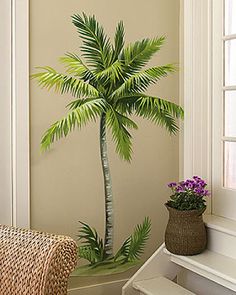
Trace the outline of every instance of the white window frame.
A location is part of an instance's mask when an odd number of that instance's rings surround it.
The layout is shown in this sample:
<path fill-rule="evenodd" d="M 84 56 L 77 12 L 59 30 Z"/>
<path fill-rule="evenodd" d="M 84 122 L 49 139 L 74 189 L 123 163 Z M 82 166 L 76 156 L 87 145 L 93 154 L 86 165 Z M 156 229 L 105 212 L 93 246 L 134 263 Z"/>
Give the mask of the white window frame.
<path fill-rule="evenodd" d="M 0 119 L 1 117 L 0 132 L 1 137 L 0 144 L 0 199 L 1 203 L 0 208 L 0 222 L 2 223 L 11 224 L 11 216 L 12 202 L 11 198 L 12 194 L 11 177 L 11 169 L 10 165 L 11 161 L 11 94 L 11 54 L 10 50 L 11 46 L 11 6 L 9 1 L 2 1 L 0 4 L 0 19 L 1 23 L 0 30 L 0 53 L 1 74 L 0 85 Z"/>
<path fill-rule="evenodd" d="M 180 93 L 185 112 L 185 116 L 180 148 L 182 165 L 180 172 L 181 178 L 186 178 L 196 174 L 201 176 L 207 180 L 212 196 L 208 204 L 208 208 L 207 213 L 225 217 L 231 219 L 236 219 L 235 210 L 236 205 L 235 198 L 235 191 L 223 188 L 223 167 L 222 152 L 223 146 L 222 142 L 223 122 L 223 92 L 223 41 L 223 0 L 181 0 L 181 53 L 180 60 L 182 72 L 181 76 Z"/>
<path fill-rule="evenodd" d="M 198 175 L 202 177 L 207 181 L 210 191 L 212 187 L 212 44 L 211 40 L 212 36 L 212 0 L 181 0 L 181 47 L 180 64 L 181 72 L 180 95 L 185 112 L 185 116 L 183 130 L 181 133 L 180 156 L 182 163 L 180 173 L 181 178 L 191 177 L 194 175 Z M 207 213 L 212 213 L 211 203 L 211 199 L 208 199 Z"/>
<path fill-rule="evenodd" d="M 30 224 L 30 198 L 29 155 L 29 0 L 3 0 L 0 6 L 5 7 L 10 24 L 7 32 L 8 36 L 5 36 L 8 41 L 8 54 L 6 60 L 2 60 L 6 68 L 7 77 L 5 93 L 1 92 L 1 96 L 5 94 L 7 109 L 11 115 L 7 116 L 9 120 L 5 122 L 6 132 L 9 136 L 9 147 L 7 157 L 1 159 L 8 169 L 7 177 L 8 181 L 1 193 L 1 197 L 6 201 L 2 204 L 5 206 L 7 216 L 4 217 L 5 223 L 20 227 L 29 228 Z M 2 150 L 5 147 L 0 147 L 0 154 Z M 6 153 L 6 147 L 4 152 Z"/>
<path fill-rule="evenodd" d="M 224 0 L 218 0 L 213 2 L 213 17 L 212 21 L 213 25 L 212 36 L 212 41 L 214 48 L 212 56 L 213 58 L 213 79 L 212 79 L 214 103 L 213 104 L 213 112 L 218 115 L 213 117 L 213 152 L 212 156 L 213 160 L 213 171 L 212 175 L 213 189 L 213 193 L 214 197 L 212 207 L 214 214 L 236 220 L 236 192 L 234 189 L 224 188 L 224 171 L 223 154 L 224 144 L 222 140 L 223 136 L 224 116 L 224 90 L 235 90 L 235 87 L 229 86 L 224 86 L 223 76 L 224 68 L 224 44 L 223 40 L 229 40 L 236 35 L 224 37 Z"/>

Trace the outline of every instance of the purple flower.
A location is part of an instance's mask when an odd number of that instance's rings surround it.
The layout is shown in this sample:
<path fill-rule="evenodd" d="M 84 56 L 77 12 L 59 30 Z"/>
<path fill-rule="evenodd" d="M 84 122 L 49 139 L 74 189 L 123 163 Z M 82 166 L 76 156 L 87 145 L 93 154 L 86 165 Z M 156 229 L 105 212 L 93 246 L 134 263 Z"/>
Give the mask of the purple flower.
<path fill-rule="evenodd" d="M 176 187 L 176 191 L 177 193 L 184 192 L 184 191 L 183 187 L 179 185 L 179 186 Z"/>
<path fill-rule="evenodd" d="M 190 182 L 189 182 L 186 187 L 189 189 L 193 189 L 194 188 L 194 184 Z"/>
<path fill-rule="evenodd" d="M 205 196 L 209 196 L 210 194 L 211 193 L 207 190 L 204 190 L 203 195 Z"/>
<path fill-rule="evenodd" d="M 206 207 L 205 201 L 206 203 L 205 197 L 210 195 L 209 190 L 205 189 L 207 185 L 207 183 L 202 179 L 198 176 L 193 176 L 193 178 L 178 182 L 179 183 L 173 182 L 169 183 L 167 186 L 171 188 L 172 192 L 171 200 L 169 201 L 173 208 L 181 209 L 179 210 L 186 210 L 184 208 L 189 208 L 188 210 L 198 209 L 202 209 Z"/>
<path fill-rule="evenodd" d="M 194 192 L 199 195 L 203 194 L 204 190 L 200 187 L 198 187 L 194 189 Z"/>
<path fill-rule="evenodd" d="M 173 188 L 177 186 L 177 183 L 176 182 L 172 182 L 168 184 L 168 187 Z"/>

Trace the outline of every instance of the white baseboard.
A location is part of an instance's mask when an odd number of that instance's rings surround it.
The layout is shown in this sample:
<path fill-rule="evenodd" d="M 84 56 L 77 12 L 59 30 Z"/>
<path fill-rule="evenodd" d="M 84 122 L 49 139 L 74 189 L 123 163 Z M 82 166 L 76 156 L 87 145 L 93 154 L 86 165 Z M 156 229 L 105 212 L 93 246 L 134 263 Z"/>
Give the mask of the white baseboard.
<path fill-rule="evenodd" d="M 123 285 L 127 282 L 128 279 L 122 279 L 124 280 L 113 281 L 101 284 L 93 285 L 88 286 L 84 287 L 70 289 L 68 292 L 68 295 L 113 295 L 121 295 L 122 293 L 122 289 Z"/>

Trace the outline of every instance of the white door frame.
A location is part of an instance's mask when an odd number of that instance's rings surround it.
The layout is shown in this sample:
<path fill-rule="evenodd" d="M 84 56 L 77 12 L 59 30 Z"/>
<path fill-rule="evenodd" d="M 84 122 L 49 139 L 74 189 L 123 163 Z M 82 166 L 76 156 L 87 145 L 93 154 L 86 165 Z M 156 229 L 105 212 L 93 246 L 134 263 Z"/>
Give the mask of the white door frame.
<path fill-rule="evenodd" d="M 211 38 L 212 32 L 212 0 L 181 0 L 181 29 L 180 40 L 181 47 L 180 64 L 181 74 L 180 95 L 185 112 L 184 126 L 184 130 L 181 134 L 180 158 L 182 163 L 181 167 L 180 176 L 186 178 L 194 175 L 198 175 L 206 179 L 209 188 L 211 189 L 212 177 L 212 145 L 211 141 L 212 135 L 212 120 L 211 116 L 212 110 L 212 46 Z M 211 202 L 208 202 L 208 213 L 211 213 Z"/>
<path fill-rule="evenodd" d="M 7 180 L 1 192 L 1 199 L 4 200 L 2 209 L 6 214 L 6 216 L 0 216 L 0 222 L 26 228 L 30 227 L 30 202 L 29 151 L 29 0 L 2 0 L 0 4 L 0 9 L 4 8 L 9 22 L 9 26 L 5 36 L 1 34 L 0 37 L 9 42 L 2 48 L 6 48 L 5 56 L 2 62 L 6 68 L 4 67 L 6 74 L 6 86 L 3 84 L 5 91 L 1 91 L 2 103 L 4 98 L 5 112 L 7 112 L 3 118 L 6 129 L 0 132 L 7 138 L 8 147 L 1 145 L 0 148 L 1 160 L 6 168 L 5 176 Z"/>
<path fill-rule="evenodd" d="M 0 60 L 1 68 L 0 91 L 0 117 L 1 121 L 0 128 L 0 203 L 1 201 L 0 210 L 0 223 L 11 224 L 12 208 L 12 197 L 11 174 L 11 128 L 11 58 L 11 54 L 10 50 L 11 46 L 11 6 L 10 1 L 5 0 L 0 2 L 0 23 L 1 21 L 0 30 Z"/>

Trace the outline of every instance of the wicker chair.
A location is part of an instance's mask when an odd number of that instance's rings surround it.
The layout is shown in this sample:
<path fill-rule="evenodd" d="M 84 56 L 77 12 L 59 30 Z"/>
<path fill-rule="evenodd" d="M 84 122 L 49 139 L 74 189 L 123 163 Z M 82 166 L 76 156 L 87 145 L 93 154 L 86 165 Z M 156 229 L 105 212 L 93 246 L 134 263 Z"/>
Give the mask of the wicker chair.
<path fill-rule="evenodd" d="M 71 238 L 43 233 L 0 225 L 0 295 L 63 295 L 67 294 L 67 284 L 69 275 L 76 265 L 76 244 Z"/>

